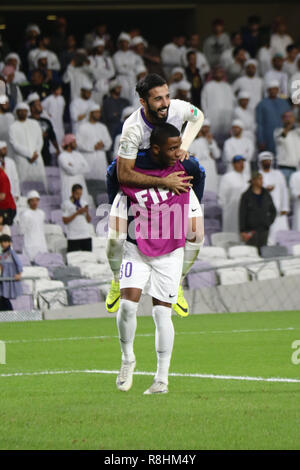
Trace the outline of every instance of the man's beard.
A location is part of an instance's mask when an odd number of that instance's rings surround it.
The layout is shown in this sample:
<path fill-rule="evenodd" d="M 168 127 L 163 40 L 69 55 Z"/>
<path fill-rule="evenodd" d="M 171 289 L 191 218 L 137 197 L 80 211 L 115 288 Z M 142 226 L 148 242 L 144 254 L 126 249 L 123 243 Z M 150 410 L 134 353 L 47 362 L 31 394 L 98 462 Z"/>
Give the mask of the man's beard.
<path fill-rule="evenodd" d="M 151 117 L 153 122 L 159 124 L 165 123 L 167 121 L 169 108 L 165 106 L 160 108 L 156 111 L 155 111 L 152 109 L 151 108 L 148 101 L 146 99 L 147 106 L 148 108 L 148 112 Z M 158 112 L 164 110 L 167 109 L 167 113 L 165 117 L 161 118 L 158 116 Z"/>

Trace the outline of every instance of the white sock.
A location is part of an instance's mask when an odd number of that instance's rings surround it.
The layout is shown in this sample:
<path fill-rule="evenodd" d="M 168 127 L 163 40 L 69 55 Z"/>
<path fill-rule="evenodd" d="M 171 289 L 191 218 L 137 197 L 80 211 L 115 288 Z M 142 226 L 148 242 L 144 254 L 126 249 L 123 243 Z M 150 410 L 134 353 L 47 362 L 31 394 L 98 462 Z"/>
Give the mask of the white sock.
<path fill-rule="evenodd" d="M 185 277 L 193 265 L 199 253 L 200 249 L 203 244 L 204 243 L 189 242 L 191 241 L 186 240 L 185 246 L 184 249 L 184 255 L 182 271 L 182 280 Z"/>
<path fill-rule="evenodd" d="M 136 318 L 136 314 L 138 306 L 138 303 L 124 299 L 121 299 L 119 309 L 117 315 L 117 324 L 119 335 L 120 344 L 122 353 L 122 360 L 124 361 L 131 362 L 135 360 L 135 356 L 133 350 L 133 345 L 135 334 L 137 322 Z"/>
<path fill-rule="evenodd" d="M 157 371 L 155 376 L 155 380 L 168 384 L 168 374 L 174 341 L 174 328 L 173 323 L 171 317 L 171 308 L 159 305 L 155 305 L 152 310 L 152 314 L 155 324 L 156 328 L 155 333 L 155 346 L 157 357 Z"/>
<path fill-rule="evenodd" d="M 113 273 L 114 279 L 117 282 L 119 282 L 119 278 L 120 268 L 122 261 L 123 249 L 124 239 L 112 238 L 108 238 L 107 242 L 106 251 L 108 261 L 111 269 Z"/>

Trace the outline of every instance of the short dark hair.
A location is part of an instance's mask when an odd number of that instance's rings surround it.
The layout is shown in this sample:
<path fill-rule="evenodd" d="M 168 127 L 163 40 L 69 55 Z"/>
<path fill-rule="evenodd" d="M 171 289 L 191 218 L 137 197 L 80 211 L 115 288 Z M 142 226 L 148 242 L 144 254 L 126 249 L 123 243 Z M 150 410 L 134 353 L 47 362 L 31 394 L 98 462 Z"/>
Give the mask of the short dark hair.
<path fill-rule="evenodd" d="M 82 185 L 78 184 L 74 184 L 72 187 L 71 192 L 72 190 L 72 193 L 79 189 L 83 190 L 81 189 L 83 189 Z"/>
<path fill-rule="evenodd" d="M 233 57 L 237 57 L 235 56 L 242 50 L 244 50 L 244 47 L 240 46 L 236 46 L 238 47 L 235 47 L 232 53 Z"/>
<path fill-rule="evenodd" d="M 144 99 L 145 101 L 148 97 L 150 89 L 167 84 L 167 82 L 164 78 L 157 74 L 153 73 L 146 75 L 143 79 L 139 80 L 136 86 L 136 90 L 140 98 Z"/>
<path fill-rule="evenodd" d="M 286 47 L 286 52 L 288 53 L 294 49 L 297 49 L 297 46 L 295 44 L 291 44 Z"/>
<path fill-rule="evenodd" d="M 169 138 L 175 137 L 179 137 L 180 136 L 180 132 L 176 127 L 171 124 L 167 123 L 164 123 L 160 125 L 155 127 L 152 132 L 150 138 L 150 146 L 154 145 L 155 144 L 160 146 L 164 144 L 167 140 Z"/>
<path fill-rule="evenodd" d="M 4 234 L 0 236 L 0 243 L 3 242 L 12 242 L 12 238 L 8 235 L 6 234 Z"/>

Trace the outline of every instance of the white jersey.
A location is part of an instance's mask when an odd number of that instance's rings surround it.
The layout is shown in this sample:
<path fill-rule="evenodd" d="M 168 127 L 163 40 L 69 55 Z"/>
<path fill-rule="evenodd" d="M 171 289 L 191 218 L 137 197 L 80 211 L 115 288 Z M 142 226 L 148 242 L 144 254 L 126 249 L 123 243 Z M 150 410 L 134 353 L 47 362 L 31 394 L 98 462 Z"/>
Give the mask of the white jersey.
<path fill-rule="evenodd" d="M 118 154 L 119 157 L 136 160 L 138 151 L 142 149 L 146 149 L 150 148 L 150 136 L 154 126 L 146 120 L 143 107 L 141 107 L 132 113 L 130 117 L 125 120 L 123 127 Z M 167 120 L 166 122 L 175 126 L 180 132 L 185 121 L 197 121 L 199 116 L 199 110 L 189 102 L 176 99 L 170 100 L 170 105 Z"/>

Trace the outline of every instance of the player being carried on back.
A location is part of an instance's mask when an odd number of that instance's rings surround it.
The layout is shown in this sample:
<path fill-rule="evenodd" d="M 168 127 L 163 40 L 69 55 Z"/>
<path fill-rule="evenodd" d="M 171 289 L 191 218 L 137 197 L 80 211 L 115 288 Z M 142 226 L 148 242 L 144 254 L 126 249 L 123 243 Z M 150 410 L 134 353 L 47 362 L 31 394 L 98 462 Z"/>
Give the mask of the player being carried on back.
<path fill-rule="evenodd" d="M 155 126 L 158 126 L 166 122 L 172 124 L 181 132 L 183 125 L 188 121 L 182 137 L 181 147 L 178 152 L 179 159 L 184 165 L 188 156 L 187 149 L 198 133 L 202 125 L 204 117 L 202 111 L 187 102 L 179 100 L 170 100 L 167 82 L 157 74 L 149 74 L 137 84 L 136 89 L 140 97 L 141 107 L 137 110 L 124 122 L 117 159 L 108 169 L 108 182 L 109 202 L 112 203 L 119 189 L 119 184 L 142 188 L 156 188 L 167 189 L 177 194 L 187 192 L 192 185 L 191 181 L 201 170 L 204 182 L 204 170 L 195 159 L 190 161 L 189 169 L 185 175 L 180 171 L 173 172 L 162 178 L 139 172 L 137 168 L 137 159 L 138 153 L 150 147 L 150 135 Z M 119 276 L 124 241 L 119 238 L 118 234 L 112 228 L 109 233 L 107 248 L 107 257 L 114 276 L 111 287 L 106 299 L 106 309 L 112 313 L 117 311 L 120 299 Z M 182 288 L 180 284 L 177 303 L 172 305 L 177 315 L 188 316 L 188 305 L 183 295 Z M 184 258 L 189 260 L 196 259 L 201 245 L 191 247 L 187 242 L 184 252 Z"/>
<path fill-rule="evenodd" d="M 186 243 L 197 245 L 202 243 L 204 235 L 201 229 L 203 225 L 202 208 L 192 188 L 178 194 L 158 188 L 143 189 L 131 186 L 121 185 L 123 194 L 116 198 L 111 211 L 111 220 L 115 225 L 115 229 L 126 237 L 120 274 L 120 286 L 121 298 L 117 318 L 117 324 L 122 354 L 122 366 L 116 382 L 118 390 L 127 391 L 132 387 L 133 372 L 136 364 L 133 346 L 136 328 L 136 312 L 142 292 L 151 295 L 153 302 L 152 312 L 156 328 L 155 337 L 155 344 L 157 356 L 157 372 L 152 385 L 144 394 L 168 393 L 168 375 L 174 339 L 174 329 L 171 317 L 172 302 L 176 302 L 184 261 L 184 247 Z M 179 171 L 186 175 L 184 167 L 179 160 L 181 139 L 179 130 L 170 124 L 166 123 L 155 128 L 150 137 L 151 147 L 146 158 L 156 164 L 156 169 L 139 169 L 140 174 L 164 178 Z"/>

